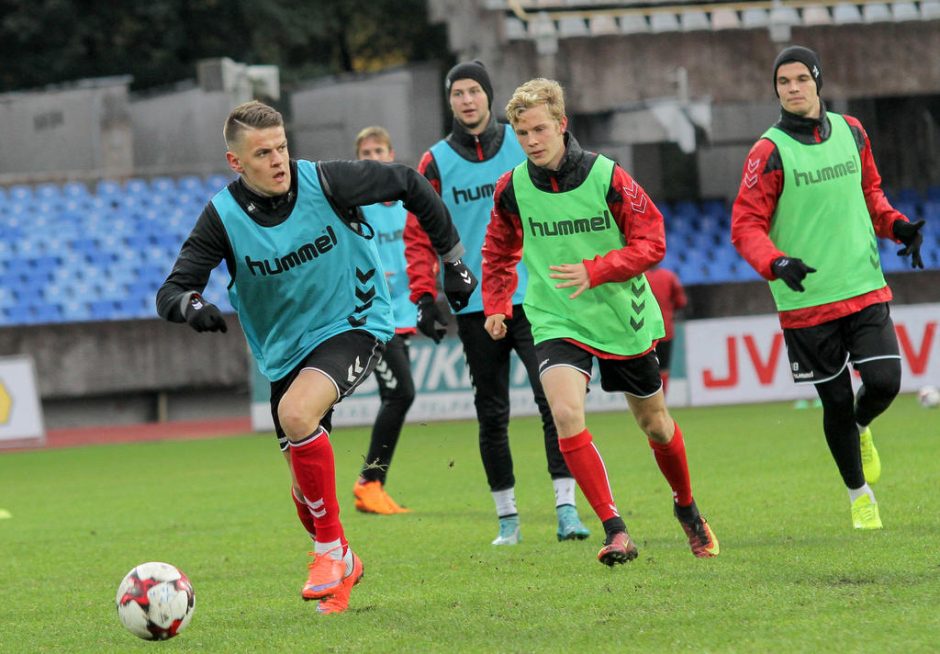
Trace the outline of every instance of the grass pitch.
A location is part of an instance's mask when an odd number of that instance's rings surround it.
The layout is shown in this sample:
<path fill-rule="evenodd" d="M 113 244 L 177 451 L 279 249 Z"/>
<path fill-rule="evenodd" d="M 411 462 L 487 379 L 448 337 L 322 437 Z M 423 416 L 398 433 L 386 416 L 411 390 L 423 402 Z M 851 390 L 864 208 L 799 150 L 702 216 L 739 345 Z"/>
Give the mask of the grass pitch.
<path fill-rule="evenodd" d="M 936 504 L 940 466 L 940 413 L 921 409 L 912 396 L 902 396 L 872 427 L 884 470 L 877 492 L 885 530 L 859 533 L 851 528 L 848 498 L 823 440 L 820 410 L 794 411 L 789 403 L 674 411 L 685 433 L 696 499 L 722 543 L 719 559 L 695 560 L 670 510 L 670 493 L 639 430 L 627 413 L 592 415 L 588 422 L 607 464 L 617 502 L 640 549 L 640 559 L 612 570 L 595 562 L 603 531 L 581 495 L 578 510 L 593 532 L 589 541 L 556 543 L 553 496 L 536 419 L 514 419 L 511 430 L 523 540 L 517 547 L 491 547 L 497 526 L 478 453 L 475 422 L 407 425 L 389 476 L 388 490 L 414 513 L 389 517 L 355 513 L 350 491 L 367 445 L 368 429 L 338 429 L 333 437 L 343 520 L 349 540 L 364 561 L 366 574 L 344 615 L 317 616 L 314 605 L 300 600 L 309 543 L 293 512 L 286 466 L 270 434 L 197 441 L 148 443 L 0 454 L 0 506 L 13 515 L 0 523 L 0 652 L 365 652 L 681 652 L 936 652 L 940 623 L 940 521 Z M 150 560 L 169 561 L 188 573 L 197 594 L 194 621 L 179 637 L 159 645 L 138 640 L 120 626 L 113 603 L 118 582 L 133 565 Z"/>

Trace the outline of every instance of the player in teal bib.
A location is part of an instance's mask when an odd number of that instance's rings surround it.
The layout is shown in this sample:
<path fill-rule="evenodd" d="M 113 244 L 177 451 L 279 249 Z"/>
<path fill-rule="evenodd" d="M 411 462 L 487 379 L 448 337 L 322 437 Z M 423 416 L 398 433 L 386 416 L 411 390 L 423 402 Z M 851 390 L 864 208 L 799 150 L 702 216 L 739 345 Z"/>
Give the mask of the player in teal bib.
<path fill-rule="evenodd" d="M 506 321 L 516 310 L 510 299 L 519 286 L 515 267 L 521 256 L 530 274 L 523 304 L 532 324 L 541 379 L 558 431 L 561 453 L 603 526 L 606 538 L 597 560 L 610 566 L 637 558 L 637 549 L 616 506 L 608 479 L 608 470 L 586 426 L 585 399 L 594 359 L 598 360 L 603 390 L 623 392 L 634 416 L 646 436 L 660 469 L 673 492 L 673 510 L 696 557 L 707 558 L 719 555 L 719 542 L 694 501 L 682 433 L 666 408 L 654 345 L 665 335 L 663 317 L 643 272 L 661 260 L 666 250 L 663 217 L 640 186 L 619 166 L 605 156 L 583 151 L 567 129 L 563 91 L 557 82 L 539 78 L 518 87 L 505 110 L 528 159 L 500 178 L 483 249 L 482 288 L 487 331 L 497 343 L 507 335 Z"/>
<path fill-rule="evenodd" d="M 424 178 L 405 166 L 367 161 L 290 161 L 282 114 L 255 100 L 233 108 L 224 125 L 227 164 L 240 177 L 217 193 L 199 216 L 156 300 L 159 315 L 172 322 L 185 322 L 198 332 L 227 332 L 227 322 L 217 307 L 202 297 L 211 273 L 223 260 L 232 278 L 228 295 L 259 368 L 271 381 L 271 409 L 277 437 L 292 476 L 291 495 L 300 521 L 314 542 L 314 558 L 300 596 L 315 601 L 318 613 L 340 613 L 348 608 L 351 589 L 363 575 L 362 561 L 349 548 L 339 516 L 333 454 L 329 433 L 333 405 L 349 394 L 373 371 L 394 331 L 390 294 L 375 239 L 376 229 L 363 218 L 358 206 L 401 200 L 419 219 L 445 264 L 445 284 L 449 301 L 459 310 L 475 290 L 475 276 L 459 262 L 463 249 L 444 205 Z"/>
<path fill-rule="evenodd" d="M 822 67 L 815 52 L 799 45 L 783 49 L 774 63 L 774 86 L 781 105 L 781 117 L 751 149 L 732 214 L 732 241 L 739 252 L 769 283 L 783 330 L 794 382 L 814 385 L 824 408 L 824 434 L 850 498 L 853 527 L 860 529 L 879 529 L 882 525 L 872 486 L 881 475 L 881 461 L 872 439 L 869 424 L 891 404 L 899 389 L 901 372 L 899 349 L 888 305 L 892 297 L 882 271 L 876 238 L 888 238 L 906 246 L 898 254 L 911 257 L 912 267 L 923 267 L 920 255 L 922 221 L 913 225 L 889 204 L 884 194 L 867 135 L 858 119 L 826 111 L 818 92 L 822 84 Z M 863 383 L 856 397 L 847 364 L 851 363 L 860 374 Z"/>
<path fill-rule="evenodd" d="M 545 451 L 554 491 L 559 540 L 583 539 L 590 535 L 575 509 L 575 483 L 559 449 L 556 428 L 540 383 L 531 327 L 522 306 L 526 285 L 526 266 L 517 261 L 514 271 L 521 281 L 509 300 L 516 309 L 505 339 L 496 344 L 485 332 L 482 296 L 478 291 L 466 308 L 456 314 L 457 331 L 462 343 L 473 386 L 481 456 L 499 522 L 499 531 L 493 545 L 515 545 L 520 539 L 519 517 L 516 504 L 514 466 L 509 443 L 511 355 L 514 351 L 525 366 L 542 421 Z M 497 179 L 526 158 L 510 127 L 497 122 L 491 112 L 493 92 L 488 73 L 479 61 L 460 63 L 448 72 L 445 91 L 454 119 L 452 132 L 423 155 L 418 170 L 438 189 L 453 218 L 467 251 L 462 261 L 479 276 L 482 264 L 482 247 L 493 204 L 493 195 Z M 433 302 L 437 291 L 437 257 L 416 221 L 409 219 L 405 232 L 411 299 L 419 305 L 418 330 L 437 341 L 444 335 L 447 321 Z"/>
<path fill-rule="evenodd" d="M 366 221 L 374 227 L 378 253 L 382 263 L 390 296 L 395 333 L 375 367 L 375 378 L 378 384 L 381 403 L 373 424 L 369 447 L 357 480 L 353 487 L 356 510 L 377 514 L 394 514 L 410 512 L 392 498 L 385 489 L 386 480 L 407 413 L 415 398 L 415 387 L 411 371 L 409 338 L 416 330 L 416 308 L 409 298 L 403 237 L 407 212 L 400 201 L 369 205 L 361 208 Z M 361 130 L 356 139 L 356 159 L 367 159 L 388 163 L 394 161 L 394 152 L 388 131 L 381 127 L 373 126 Z"/>

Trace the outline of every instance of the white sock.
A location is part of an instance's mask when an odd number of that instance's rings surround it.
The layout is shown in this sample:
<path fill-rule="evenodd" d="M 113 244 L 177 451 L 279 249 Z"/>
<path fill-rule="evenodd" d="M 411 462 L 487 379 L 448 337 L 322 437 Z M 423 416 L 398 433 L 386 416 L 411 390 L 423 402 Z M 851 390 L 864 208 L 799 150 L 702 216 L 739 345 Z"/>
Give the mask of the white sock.
<path fill-rule="evenodd" d="M 858 423 L 857 422 L 857 427 L 860 434 L 866 430 L 867 428 L 867 426 L 866 425 L 862 425 Z"/>
<path fill-rule="evenodd" d="M 848 489 L 849 496 L 850 498 L 850 502 L 853 503 L 856 499 L 864 494 L 867 494 L 872 502 L 876 503 L 875 495 L 869 485 L 866 482 L 862 487 L 855 489 Z"/>
<path fill-rule="evenodd" d="M 347 547 L 346 555 L 343 558 L 345 565 L 345 569 L 344 576 L 348 576 L 352 574 L 354 561 L 353 558 L 353 554 L 351 548 Z"/>
<path fill-rule="evenodd" d="M 564 505 L 575 505 L 575 481 L 572 477 L 561 478 L 553 479 L 553 483 L 555 498 L 555 503 L 556 507 Z"/>
<path fill-rule="evenodd" d="M 516 501 L 513 487 L 502 491 L 491 491 L 496 507 L 497 517 L 503 517 L 515 515 L 518 513 L 516 505 Z"/>
<path fill-rule="evenodd" d="M 317 541 L 315 545 L 315 552 L 318 554 L 329 554 L 331 558 L 338 560 L 343 558 L 341 542 L 338 538 L 337 540 L 324 543 Z"/>

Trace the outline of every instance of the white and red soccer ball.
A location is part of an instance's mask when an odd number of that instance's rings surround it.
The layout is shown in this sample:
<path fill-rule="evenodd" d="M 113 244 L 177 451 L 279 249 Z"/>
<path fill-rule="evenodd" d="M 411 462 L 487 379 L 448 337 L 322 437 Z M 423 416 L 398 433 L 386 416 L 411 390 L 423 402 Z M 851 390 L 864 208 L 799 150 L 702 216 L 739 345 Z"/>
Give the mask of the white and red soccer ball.
<path fill-rule="evenodd" d="M 918 393 L 918 402 L 925 408 L 937 408 L 940 404 L 940 391 L 937 387 L 928 385 L 920 389 Z"/>
<path fill-rule="evenodd" d="M 160 562 L 148 562 L 136 566 L 123 579 L 116 593 L 116 606 L 120 620 L 129 631 L 140 638 L 150 640 L 164 640 L 176 636 L 191 620 L 195 606 L 195 598 L 192 586 L 187 576 L 173 565 Z"/>

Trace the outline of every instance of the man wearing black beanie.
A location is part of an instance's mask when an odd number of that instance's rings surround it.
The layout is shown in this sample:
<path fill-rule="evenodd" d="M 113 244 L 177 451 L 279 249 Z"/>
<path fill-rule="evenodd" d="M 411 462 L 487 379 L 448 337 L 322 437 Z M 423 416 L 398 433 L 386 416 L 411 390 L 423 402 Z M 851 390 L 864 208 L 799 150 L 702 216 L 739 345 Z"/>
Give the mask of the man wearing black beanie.
<path fill-rule="evenodd" d="M 781 105 L 781 118 L 758 140 L 749 153 L 732 213 L 731 237 L 737 250 L 769 283 L 784 334 L 794 382 L 814 385 L 823 405 L 823 433 L 849 495 L 853 526 L 857 529 L 882 529 L 879 509 L 871 487 L 881 476 L 881 462 L 872 440 L 870 423 L 887 409 L 899 391 L 901 371 L 898 343 L 888 305 L 893 296 L 884 278 L 877 246 L 878 237 L 905 245 L 897 254 L 911 257 L 912 268 L 924 268 L 920 254 L 922 220 L 913 224 L 886 200 L 866 132 L 856 117 L 828 112 L 818 94 L 822 84 L 822 67 L 815 51 L 795 45 L 782 51 L 773 63 L 774 88 Z M 857 395 L 853 391 L 849 369 L 850 362 L 863 381 Z"/>
<path fill-rule="evenodd" d="M 492 545 L 515 545 L 521 539 L 515 495 L 515 482 L 509 439 L 511 352 L 515 351 L 524 364 L 542 420 L 545 450 L 554 489 L 559 540 L 585 539 L 590 533 L 580 520 L 575 505 L 575 482 L 560 451 L 556 427 L 539 379 L 538 362 L 529 322 L 522 307 L 526 281 L 526 271 L 520 264 L 518 288 L 513 296 L 513 319 L 507 322 L 508 336 L 495 342 L 484 329 L 485 320 L 481 292 L 475 291 L 466 307 L 456 312 L 457 331 L 462 343 L 473 386 L 474 403 L 479 425 L 479 445 L 483 464 L 499 522 L 499 532 Z M 451 132 L 424 153 L 417 168 L 443 197 L 467 250 L 462 262 L 479 277 L 482 269 L 482 246 L 493 203 L 494 186 L 501 175 L 527 159 L 510 126 L 498 123 L 491 112 L 494 90 L 484 63 L 476 60 L 457 64 L 445 76 L 445 93 L 454 117 Z M 438 256 L 416 218 L 409 214 L 404 232 L 405 250 L 412 301 L 418 305 L 417 329 L 438 343 L 446 332 L 447 321 L 436 301 Z"/>

